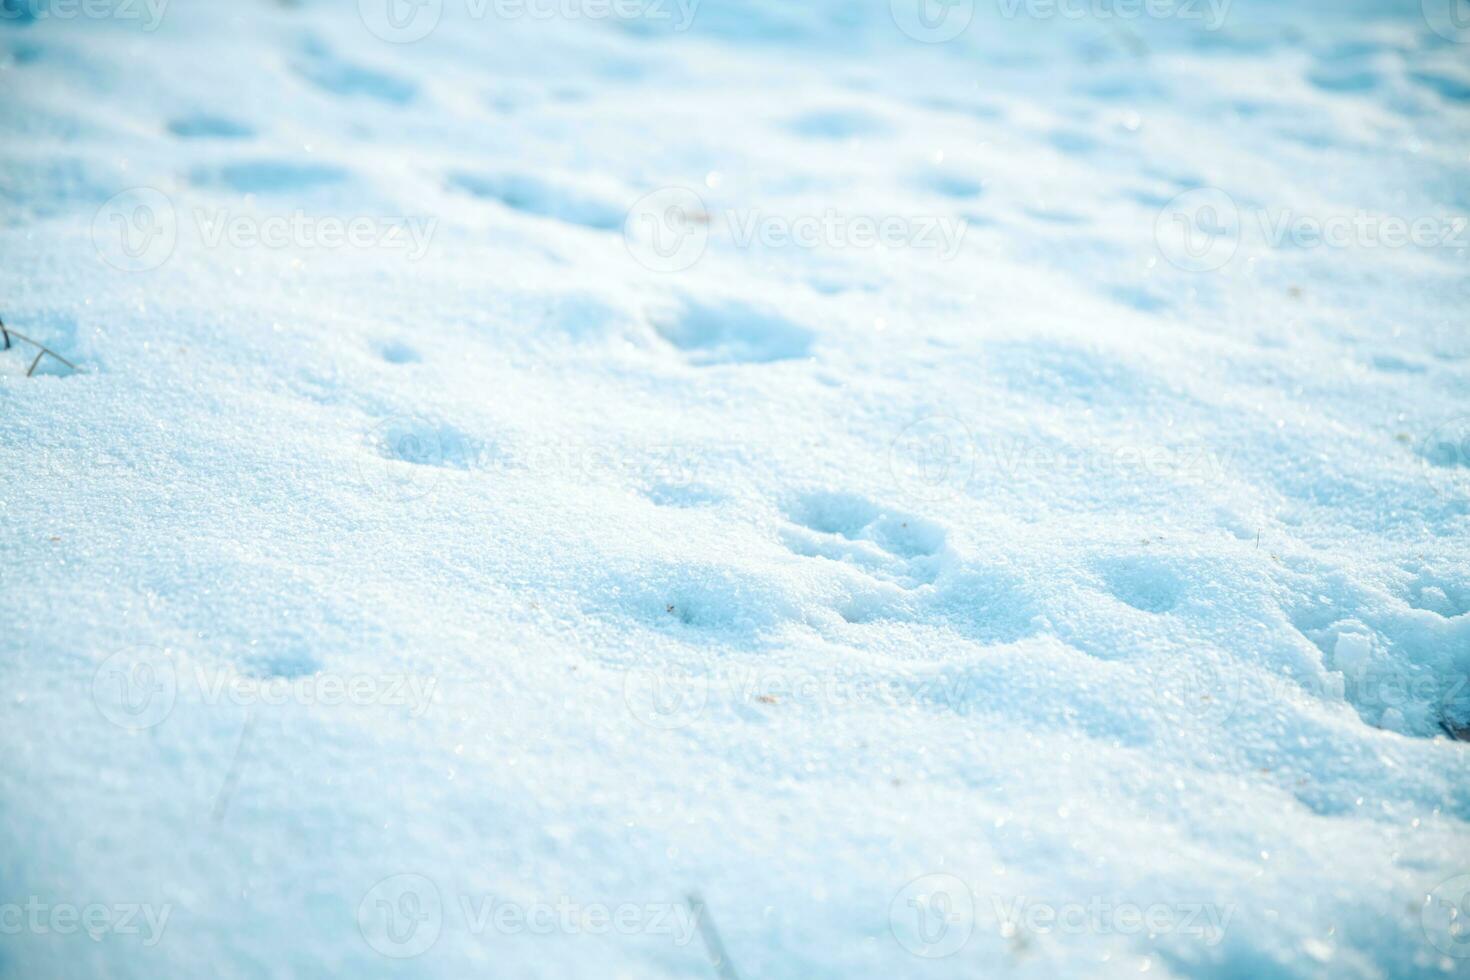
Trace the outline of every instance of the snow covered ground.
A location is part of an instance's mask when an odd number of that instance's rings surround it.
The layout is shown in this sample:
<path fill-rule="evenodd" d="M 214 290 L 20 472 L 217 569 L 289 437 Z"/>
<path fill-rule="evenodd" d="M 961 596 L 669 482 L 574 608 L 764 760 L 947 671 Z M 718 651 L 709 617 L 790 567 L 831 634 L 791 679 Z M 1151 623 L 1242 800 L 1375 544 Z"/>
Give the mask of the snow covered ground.
<path fill-rule="evenodd" d="M 0 359 L 0 974 L 18 977 L 1303 977 L 1470 977 L 1470 744 L 1470 591 L 1470 11 L 1461 0 L 1055 0 L 756 1 L 752 0 L 0 0 L 0 316 L 18 337 Z"/>

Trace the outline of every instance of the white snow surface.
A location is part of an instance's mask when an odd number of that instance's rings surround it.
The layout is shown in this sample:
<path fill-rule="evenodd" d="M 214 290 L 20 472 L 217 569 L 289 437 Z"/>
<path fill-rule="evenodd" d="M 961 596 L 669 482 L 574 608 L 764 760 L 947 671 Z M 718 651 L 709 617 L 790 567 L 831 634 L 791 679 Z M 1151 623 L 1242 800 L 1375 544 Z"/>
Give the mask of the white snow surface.
<path fill-rule="evenodd" d="M 16 340 L 0 361 L 0 974 L 18 977 L 1468 977 L 1470 825 L 1470 729 L 1470 278 L 1470 47 L 1418 2 L 1233 2 L 1214 27 L 1180 16 L 1055 15 L 983 0 L 951 41 L 916 41 L 904 3 L 642 2 L 643 16 L 521 16 L 513 6 L 430 0 L 431 34 L 386 40 L 375 2 L 265 1 L 80 6 L 4 0 L 0 44 L 0 318 L 78 368 Z M 1172 226 L 1180 193 L 1211 196 L 1217 252 L 1182 252 Z M 1271 235 L 1278 221 L 1364 216 L 1346 242 Z M 1449 229 L 1439 241 L 1390 247 L 1369 238 L 1388 216 Z M 890 220 L 902 240 L 866 241 L 863 219 Z M 371 239 L 333 243 L 331 229 L 357 219 Z"/>

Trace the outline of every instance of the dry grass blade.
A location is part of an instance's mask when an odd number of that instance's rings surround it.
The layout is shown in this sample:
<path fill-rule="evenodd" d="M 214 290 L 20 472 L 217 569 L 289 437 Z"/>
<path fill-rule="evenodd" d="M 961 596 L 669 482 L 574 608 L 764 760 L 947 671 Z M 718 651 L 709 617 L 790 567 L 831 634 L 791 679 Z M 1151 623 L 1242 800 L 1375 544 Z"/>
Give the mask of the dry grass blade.
<path fill-rule="evenodd" d="M 707 905 L 698 893 L 690 893 L 687 897 L 687 903 L 695 919 L 698 930 L 704 942 L 710 963 L 719 980 L 739 980 L 737 972 L 726 951 L 709 913 Z"/>
<path fill-rule="evenodd" d="M 3 350 L 8 350 L 13 346 L 11 337 L 29 344 L 36 348 L 38 352 L 35 358 L 31 363 L 26 373 L 26 377 L 32 376 L 44 357 L 49 356 L 63 364 L 73 371 L 79 370 L 75 364 L 55 351 L 40 342 L 4 325 L 3 320 L 0 320 L 0 336 L 3 336 L 4 345 Z"/>

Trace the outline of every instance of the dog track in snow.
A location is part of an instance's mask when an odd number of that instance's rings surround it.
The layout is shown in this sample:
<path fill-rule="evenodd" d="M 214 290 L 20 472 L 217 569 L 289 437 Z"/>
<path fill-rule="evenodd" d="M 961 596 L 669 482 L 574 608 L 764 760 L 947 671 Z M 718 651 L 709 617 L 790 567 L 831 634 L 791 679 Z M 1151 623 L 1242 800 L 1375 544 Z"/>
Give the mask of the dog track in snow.
<path fill-rule="evenodd" d="M 380 353 L 384 361 L 397 365 L 407 365 L 421 362 L 422 358 L 418 351 L 413 346 L 401 341 L 390 341 L 380 347 Z"/>
<path fill-rule="evenodd" d="M 855 494 L 828 492 L 803 495 L 787 513 L 792 525 L 783 533 L 783 542 L 795 555 L 843 562 L 875 580 L 892 583 L 910 591 L 933 583 L 939 574 L 946 533 L 938 524 L 883 508 Z"/>
<path fill-rule="evenodd" d="M 192 181 L 197 186 L 245 194 L 279 195 L 307 191 L 339 183 L 347 179 L 348 171 L 335 165 L 303 163 L 284 160 L 261 159 L 198 168 L 193 172 Z"/>
<path fill-rule="evenodd" d="M 300 56 L 293 60 L 292 66 L 297 75 L 319 90 L 341 98 L 354 99 L 363 98 L 398 106 L 404 106 L 414 101 L 417 94 L 417 84 L 389 73 L 352 63 L 337 56 L 324 44 L 314 39 L 308 39 L 302 46 Z"/>
<path fill-rule="evenodd" d="M 176 117 L 167 122 L 167 129 L 173 135 L 182 139 L 217 139 L 232 140 L 247 139 L 255 136 L 255 130 L 249 125 L 225 116 L 202 113 Z"/>
<path fill-rule="evenodd" d="M 1111 558 L 1099 563 L 1098 570 L 1109 593 L 1119 601 L 1133 608 L 1147 613 L 1160 614 L 1168 613 L 1178 606 L 1185 594 L 1185 586 L 1178 573 L 1163 560 L 1155 556 L 1142 555 L 1129 557 Z"/>
<path fill-rule="evenodd" d="M 846 140 L 860 137 L 881 136 L 890 132 L 891 128 L 881 117 L 865 109 L 834 108 L 814 111 L 803 114 L 792 120 L 789 125 L 792 132 L 804 137 L 823 140 Z"/>
<path fill-rule="evenodd" d="M 675 310 L 657 312 L 652 318 L 653 326 L 661 337 L 683 353 L 689 363 L 699 366 L 745 363 L 763 363 L 807 357 L 810 353 L 814 339 L 812 331 L 780 314 L 740 301 L 711 302 L 687 300 Z"/>
<path fill-rule="evenodd" d="M 622 228 L 626 216 L 625 209 L 612 202 L 587 195 L 528 174 L 509 173 L 489 175 L 460 172 L 448 175 L 450 188 L 478 198 L 494 201 L 504 206 L 534 217 L 550 219 L 599 231 L 612 231 Z"/>

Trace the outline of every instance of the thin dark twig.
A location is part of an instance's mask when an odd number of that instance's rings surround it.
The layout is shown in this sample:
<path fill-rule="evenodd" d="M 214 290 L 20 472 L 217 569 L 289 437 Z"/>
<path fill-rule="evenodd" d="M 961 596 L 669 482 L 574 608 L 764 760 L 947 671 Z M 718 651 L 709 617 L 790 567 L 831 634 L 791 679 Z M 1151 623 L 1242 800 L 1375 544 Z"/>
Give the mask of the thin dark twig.
<path fill-rule="evenodd" d="M 1150 50 L 1146 42 L 1135 32 L 1125 25 L 1110 23 L 1109 27 L 1119 37 L 1122 44 L 1136 58 L 1144 58 L 1150 54 Z"/>
<path fill-rule="evenodd" d="M 229 806 L 240 778 L 245 759 L 247 741 L 252 732 L 255 719 L 253 712 L 247 710 L 236 749 L 222 786 L 216 798 L 212 813 L 213 822 L 217 825 L 221 823 Z"/>
<path fill-rule="evenodd" d="M 73 371 L 79 370 L 75 364 L 45 345 L 11 328 L 6 328 L 0 325 L 5 335 L 6 349 L 9 349 L 11 336 L 30 344 L 39 349 L 40 353 L 27 372 L 27 377 L 31 376 L 43 356 L 48 355 L 65 365 Z"/>
<path fill-rule="evenodd" d="M 0 336 L 3 336 L 4 342 L 4 350 L 8 350 L 11 346 L 10 335 L 3 322 L 3 319 L 0 319 Z"/>
<path fill-rule="evenodd" d="M 688 905 L 696 920 L 696 924 L 704 943 L 711 964 L 719 980 L 738 980 L 738 975 L 725 949 L 704 901 L 698 893 L 690 893 L 687 897 Z"/>

